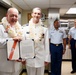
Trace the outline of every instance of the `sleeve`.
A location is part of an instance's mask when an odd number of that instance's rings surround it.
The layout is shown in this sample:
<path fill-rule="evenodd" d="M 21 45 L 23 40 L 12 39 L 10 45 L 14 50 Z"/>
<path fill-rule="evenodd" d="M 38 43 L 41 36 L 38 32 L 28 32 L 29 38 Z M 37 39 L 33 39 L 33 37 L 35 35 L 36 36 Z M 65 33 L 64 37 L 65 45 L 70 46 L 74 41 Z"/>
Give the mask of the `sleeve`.
<path fill-rule="evenodd" d="M 67 38 L 67 36 L 65 30 L 63 32 L 63 38 Z"/>
<path fill-rule="evenodd" d="M 26 30 L 24 26 L 22 26 L 23 38 L 24 41 L 25 39 L 25 32 L 26 34 L 25 30 Z"/>
<path fill-rule="evenodd" d="M 4 47 L 6 44 L 6 40 L 10 39 L 12 38 L 5 37 L 4 30 L 3 31 L 3 27 L 4 26 L 0 25 L 0 48 Z"/>
<path fill-rule="evenodd" d="M 45 62 L 50 62 L 50 51 L 49 44 L 49 40 L 48 29 L 46 29 L 44 39 L 45 37 L 45 44 L 44 42 L 45 46 Z"/>
<path fill-rule="evenodd" d="M 69 37 L 71 34 L 71 28 L 68 33 Z"/>
<path fill-rule="evenodd" d="M 49 39 L 51 39 L 50 30 L 51 29 L 48 29 L 48 33 Z"/>

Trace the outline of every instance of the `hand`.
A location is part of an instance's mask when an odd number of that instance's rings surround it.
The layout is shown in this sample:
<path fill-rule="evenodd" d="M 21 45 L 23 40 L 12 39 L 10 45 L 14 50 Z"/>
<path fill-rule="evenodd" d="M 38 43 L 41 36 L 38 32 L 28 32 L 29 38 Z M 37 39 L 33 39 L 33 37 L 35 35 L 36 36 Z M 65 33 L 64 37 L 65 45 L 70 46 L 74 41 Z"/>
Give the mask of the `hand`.
<path fill-rule="evenodd" d="M 45 62 L 45 66 L 47 66 L 49 63 L 50 62 Z"/>
<path fill-rule="evenodd" d="M 17 36 L 12 39 L 14 40 L 21 41 L 22 39 L 22 37 Z"/>
<path fill-rule="evenodd" d="M 22 62 L 22 59 L 17 59 L 19 60 L 15 60 L 18 62 Z"/>
<path fill-rule="evenodd" d="M 26 61 L 22 61 L 22 64 L 25 65 L 26 63 Z"/>
<path fill-rule="evenodd" d="M 15 61 L 20 62 L 23 64 L 26 64 L 26 61 L 22 59 L 19 59 Z"/>
<path fill-rule="evenodd" d="M 71 49 L 71 47 L 69 43 L 68 45 L 68 49 Z"/>
<path fill-rule="evenodd" d="M 63 54 L 65 54 L 65 51 L 67 50 L 63 50 Z"/>

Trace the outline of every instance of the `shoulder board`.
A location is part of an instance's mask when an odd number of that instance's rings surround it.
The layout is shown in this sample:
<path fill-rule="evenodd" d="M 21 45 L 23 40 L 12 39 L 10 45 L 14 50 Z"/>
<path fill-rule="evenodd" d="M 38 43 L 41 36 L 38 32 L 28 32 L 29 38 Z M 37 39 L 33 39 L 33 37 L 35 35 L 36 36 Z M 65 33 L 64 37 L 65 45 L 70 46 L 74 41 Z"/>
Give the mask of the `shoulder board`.
<path fill-rule="evenodd" d="M 29 23 L 25 24 L 24 23 L 23 27 L 29 26 Z"/>
<path fill-rule="evenodd" d="M 42 25 L 40 26 L 44 27 L 44 25 Z"/>
<path fill-rule="evenodd" d="M 29 26 L 29 23 L 27 23 L 26 26 Z"/>

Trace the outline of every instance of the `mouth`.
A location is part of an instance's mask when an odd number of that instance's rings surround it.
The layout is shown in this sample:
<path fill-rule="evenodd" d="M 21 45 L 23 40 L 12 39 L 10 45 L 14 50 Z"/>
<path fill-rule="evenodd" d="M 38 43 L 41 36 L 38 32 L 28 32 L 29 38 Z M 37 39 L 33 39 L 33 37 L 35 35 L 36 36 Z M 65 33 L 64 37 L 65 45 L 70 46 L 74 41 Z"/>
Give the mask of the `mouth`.
<path fill-rule="evenodd" d="M 13 19 L 12 22 L 16 22 L 18 21 Z"/>

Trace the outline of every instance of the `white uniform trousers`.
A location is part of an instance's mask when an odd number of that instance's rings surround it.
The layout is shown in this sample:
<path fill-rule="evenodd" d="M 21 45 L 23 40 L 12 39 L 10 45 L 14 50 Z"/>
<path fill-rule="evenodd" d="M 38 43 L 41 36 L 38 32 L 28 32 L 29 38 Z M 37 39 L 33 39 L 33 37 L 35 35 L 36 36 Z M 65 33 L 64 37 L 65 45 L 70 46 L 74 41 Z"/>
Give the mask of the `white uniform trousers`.
<path fill-rule="evenodd" d="M 37 68 L 33 67 L 26 66 L 27 72 L 28 75 L 44 75 L 44 66 L 42 67 Z"/>
<path fill-rule="evenodd" d="M 0 70 L 0 75 L 19 75 L 20 73 L 20 71 L 14 72 L 10 73 L 12 72 L 1 72 Z"/>

